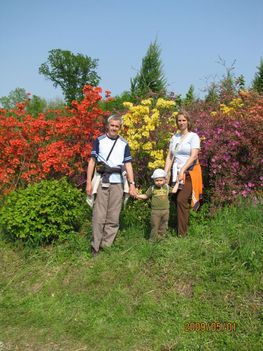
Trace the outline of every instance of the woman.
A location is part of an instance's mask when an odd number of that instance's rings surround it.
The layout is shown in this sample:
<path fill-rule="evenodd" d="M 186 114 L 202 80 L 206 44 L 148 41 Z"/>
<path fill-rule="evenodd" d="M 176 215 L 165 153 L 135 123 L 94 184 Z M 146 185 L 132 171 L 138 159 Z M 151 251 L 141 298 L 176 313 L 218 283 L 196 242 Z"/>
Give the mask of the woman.
<path fill-rule="evenodd" d="M 188 113 L 184 111 L 180 111 L 176 117 L 176 122 L 178 130 L 173 136 L 170 142 L 168 154 L 166 159 L 165 170 L 169 175 L 172 167 L 173 181 L 179 181 L 179 189 L 176 196 L 177 216 L 177 232 L 179 236 L 185 236 L 187 233 L 189 217 L 189 199 L 192 198 L 192 205 L 195 210 L 199 207 L 199 199 L 201 198 L 202 190 L 202 177 L 200 165 L 198 161 L 198 155 L 200 148 L 200 139 L 198 135 L 191 131 L 191 122 Z"/>

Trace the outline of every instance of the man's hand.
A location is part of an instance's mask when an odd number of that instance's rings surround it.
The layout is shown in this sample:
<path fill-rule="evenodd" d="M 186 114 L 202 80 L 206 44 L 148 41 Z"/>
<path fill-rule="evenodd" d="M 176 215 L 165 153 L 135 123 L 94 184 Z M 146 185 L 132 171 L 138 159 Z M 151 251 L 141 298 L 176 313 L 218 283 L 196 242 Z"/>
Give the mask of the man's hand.
<path fill-rule="evenodd" d="M 91 183 L 87 183 L 86 188 L 86 192 L 88 196 L 92 196 L 92 184 Z"/>
<path fill-rule="evenodd" d="M 129 189 L 130 196 L 135 197 L 136 198 L 138 194 L 135 187 L 135 184 L 130 184 Z"/>

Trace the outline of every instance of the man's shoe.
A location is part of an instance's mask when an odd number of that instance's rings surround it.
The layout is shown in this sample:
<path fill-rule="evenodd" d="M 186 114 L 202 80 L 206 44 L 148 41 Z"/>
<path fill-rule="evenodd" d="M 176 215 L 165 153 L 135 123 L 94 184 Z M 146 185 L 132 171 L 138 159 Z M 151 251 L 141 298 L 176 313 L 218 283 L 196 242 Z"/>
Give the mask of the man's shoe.
<path fill-rule="evenodd" d="M 91 248 L 91 253 L 92 257 L 96 257 L 99 253 L 99 251 L 96 251 L 92 246 Z"/>

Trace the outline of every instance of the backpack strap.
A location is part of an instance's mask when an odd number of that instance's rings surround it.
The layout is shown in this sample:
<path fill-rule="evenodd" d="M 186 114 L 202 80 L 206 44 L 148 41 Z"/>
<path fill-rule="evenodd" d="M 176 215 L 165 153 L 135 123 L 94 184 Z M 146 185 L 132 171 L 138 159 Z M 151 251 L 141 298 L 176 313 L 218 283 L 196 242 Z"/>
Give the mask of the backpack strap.
<path fill-rule="evenodd" d="M 108 161 L 110 156 L 117 141 L 119 137 L 118 135 L 114 142 L 110 151 L 106 159 L 106 161 Z"/>

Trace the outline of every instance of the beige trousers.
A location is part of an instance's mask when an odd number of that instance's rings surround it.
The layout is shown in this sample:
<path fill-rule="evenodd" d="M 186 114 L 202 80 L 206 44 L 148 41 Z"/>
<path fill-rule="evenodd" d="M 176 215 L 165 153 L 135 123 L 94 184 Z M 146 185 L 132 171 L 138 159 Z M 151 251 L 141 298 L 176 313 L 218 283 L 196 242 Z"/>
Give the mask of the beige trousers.
<path fill-rule="evenodd" d="M 160 238 L 165 236 L 168 227 L 169 213 L 169 209 L 158 210 L 154 210 L 154 208 L 151 212 L 151 230 L 150 239 L 157 239 L 158 237 Z"/>
<path fill-rule="evenodd" d="M 93 231 L 91 244 L 95 251 L 99 251 L 100 248 L 111 246 L 117 234 L 119 227 L 119 217 L 122 206 L 123 196 L 123 184 L 110 184 L 109 187 L 102 188 L 101 183 L 98 188 L 93 209 L 92 227 Z"/>

